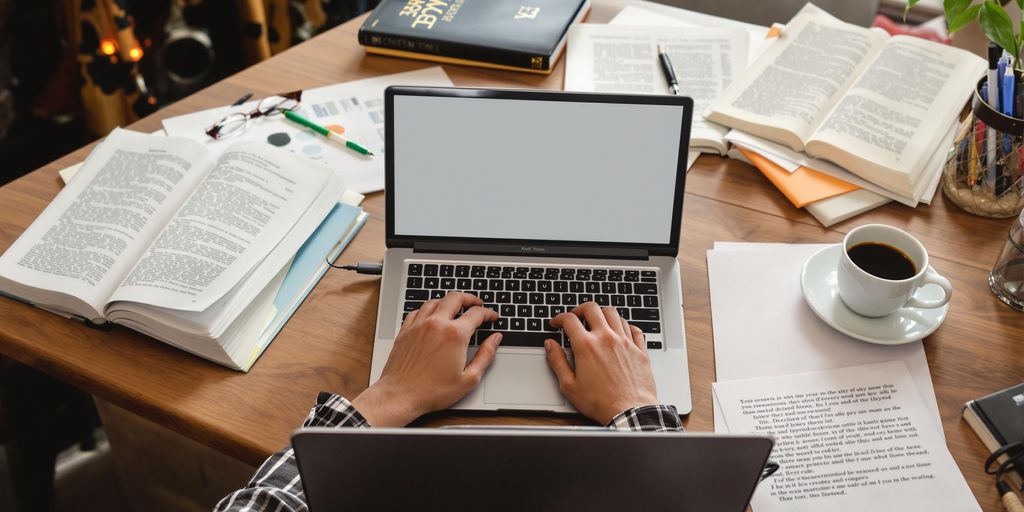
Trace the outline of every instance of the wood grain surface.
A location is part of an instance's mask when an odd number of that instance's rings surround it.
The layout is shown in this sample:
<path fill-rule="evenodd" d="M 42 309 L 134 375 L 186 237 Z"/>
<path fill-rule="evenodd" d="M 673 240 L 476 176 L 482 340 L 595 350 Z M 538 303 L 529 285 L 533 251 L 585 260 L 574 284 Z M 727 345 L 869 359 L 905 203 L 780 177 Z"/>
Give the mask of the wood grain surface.
<path fill-rule="evenodd" d="M 123 328 L 101 332 L 12 300 L 0 300 L 0 352 L 248 463 L 257 465 L 269 454 L 287 444 L 321 389 L 352 397 L 367 387 L 378 296 L 378 278 L 333 270 L 327 274 L 248 375 L 228 370 Z M 940 195 L 931 207 L 886 206 L 825 230 L 805 211 L 796 209 L 754 169 L 740 162 L 703 155 L 687 177 L 680 255 L 694 409 L 684 422 L 690 431 L 713 431 L 710 384 L 715 379 L 710 307 L 705 252 L 717 241 L 816 243 L 840 241 L 845 232 L 860 224 L 879 222 L 902 227 L 922 240 L 931 253 L 933 266 L 952 281 L 955 290 L 946 324 L 924 342 L 949 447 L 984 510 L 1001 510 L 991 478 L 982 472 L 986 449 L 960 417 L 963 402 L 1024 381 L 1024 316 L 999 302 L 987 288 L 987 274 L 1003 244 L 1011 221 L 985 219 L 967 214 Z M 130 126 L 145 133 L 157 129 L 164 118 L 231 103 L 246 92 L 262 95 L 423 68 L 429 63 L 368 55 L 355 41 L 361 17 L 224 80 Z M 6 250 L 62 188 L 56 171 L 85 158 L 91 146 L 80 149 L 0 189 L 0 250 Z M 564 61 L 550 77 L 446 65 L 446 70 L 456 85 L 561 89 Z M 377 261 L 384 252 L 384 196 L 380 193 L 369 195 L 364 206 L 372 217 L 341 257 L 342 261 Z M 438 413 L 417 421 L 418 426 L 465 423 L 571 424 L 586 421 L 579 416 Z M 596 0 L 589 22 L 606 22 L 622 7 L 624 0 Z"/>

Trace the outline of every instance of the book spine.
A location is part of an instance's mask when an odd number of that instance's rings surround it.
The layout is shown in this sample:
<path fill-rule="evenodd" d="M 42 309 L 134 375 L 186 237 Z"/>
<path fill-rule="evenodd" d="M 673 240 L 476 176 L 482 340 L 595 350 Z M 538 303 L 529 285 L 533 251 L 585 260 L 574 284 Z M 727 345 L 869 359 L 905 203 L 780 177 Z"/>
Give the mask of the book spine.
<path fill-rule="evenodd" d="M 358 31 L 358 42 L 364 46 L 395 50 L 427 56 L 438 56 L 471 61 L 476 61 L 533 70 L 549 70 L 551 65 L 550 56 L 533 54 L 512 50 L 504 50 L 467 44 L 398 35 L 363 27 Z"/>

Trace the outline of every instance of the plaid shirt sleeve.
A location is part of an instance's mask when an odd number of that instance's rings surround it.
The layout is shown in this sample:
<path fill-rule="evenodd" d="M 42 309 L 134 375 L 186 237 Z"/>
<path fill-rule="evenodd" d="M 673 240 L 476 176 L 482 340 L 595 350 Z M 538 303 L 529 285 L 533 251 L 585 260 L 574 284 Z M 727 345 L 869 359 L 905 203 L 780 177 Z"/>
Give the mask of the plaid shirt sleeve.
<path fill-rule="evenodd" d="M 623 430 L 657 432 L 676 431 L 684 431 L 680 419 L 674 406 L 668 405 L 651 405 L 629 409 L 617 415 L 608 423 L 607 427 Z"/>
<path fill-rule="evenodd" d="M 308 510 L 293 451 L 289 448 L 271 455 L 257 471 L 247 486 L 223 498 L 215 508 L 215 512 L 261 512 L 265 511 L 304 512 Z M 622 430 L 645 431 L 683 431 L 676 409 L 672 406 L 658 405 L 629 409 L 614 417 L 607 427 Z M 302 425 L 308 427 L 370 427 L 369 423 L 345 398 L 321 391 L 315 405 Z"/>
<path fill-rule="evenodd" d="M 295 459 L 293 450 L 288 448 L 271 455 L 257 471 L 246 487 L 232 493 L 221 500 L 214 509 L 218 512 L 260 512 L 264 511 L 303 512 L 308 510 Z M 302 425 L 306 427 L 370 427 L 368 422 L 345 398 L 322 391 L 318 396 L 316 404 L 312 409 Z"/>

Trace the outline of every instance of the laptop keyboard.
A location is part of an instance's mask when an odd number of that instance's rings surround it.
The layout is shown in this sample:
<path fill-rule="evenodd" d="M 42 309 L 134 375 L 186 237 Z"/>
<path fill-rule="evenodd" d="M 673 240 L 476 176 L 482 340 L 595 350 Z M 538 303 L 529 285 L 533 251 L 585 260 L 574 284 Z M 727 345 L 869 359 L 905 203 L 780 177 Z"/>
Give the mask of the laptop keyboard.
<path fill-rule="evenodd" d="M 551 338 L 568 347 L 568 340 L 561 331 L 553 329 L 547 321 L 556 315 L 571 310 L 578 305 L 592 301 L 601 306 L 612 306 L 631 324 L 638 327 L 651 338 L 661 338 L 662 328 L 657 274 L 656 270 L 615 268 L 452 264 L 434 263 L 409 263 L 407 267 L 402 319 L 422 306 L 425 301 L 444 297 L 450 291 L 462 291 L 482 298 L 485 307 L 495 310 L 501 315 L 497 321 L 484 323 L 470 342 L 477 345 L 495 332 L 503 333 L 502 347 L 543 347 L 544 340 Z M 662 341 L 648 339 L 647 349 L 662 349 Z"/>

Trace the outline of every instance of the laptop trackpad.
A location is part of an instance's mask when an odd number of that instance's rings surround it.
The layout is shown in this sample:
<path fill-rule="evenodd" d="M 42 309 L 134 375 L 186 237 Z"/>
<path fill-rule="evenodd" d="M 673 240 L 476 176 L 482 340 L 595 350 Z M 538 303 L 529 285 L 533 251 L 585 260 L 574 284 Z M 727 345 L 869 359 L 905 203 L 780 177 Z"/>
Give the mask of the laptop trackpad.
<path fill-rule="evenodd" d="M 547 405 L 559 406 L 564 405 L 565 401 L 558 388 L 557 379 L 548 366 L 544 355 L 518 354 L 499 353 L 495 358 L 484 379 L 484 402 L 488 404 Z"/>

